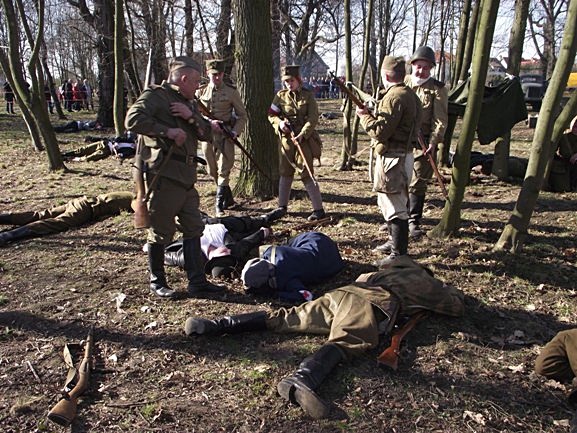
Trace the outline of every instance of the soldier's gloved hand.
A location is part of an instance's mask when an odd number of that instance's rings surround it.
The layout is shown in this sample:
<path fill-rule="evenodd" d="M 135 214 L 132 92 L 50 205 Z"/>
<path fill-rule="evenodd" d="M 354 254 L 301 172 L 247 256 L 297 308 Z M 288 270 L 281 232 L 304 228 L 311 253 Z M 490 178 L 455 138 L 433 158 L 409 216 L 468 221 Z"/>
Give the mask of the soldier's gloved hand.
<path fill-rule="evenodd" d="M 290 124 L 288 121 L 282 120 L 279 125 L 279 127 L 282 132 L 287 134 L 291 132 Z"/>
<path fill-rule="evenodd" d="M 381 156 L 382 156 L 385 154 L 386 150 L 385 146 L 381 143 L 378 143 L 375 147 L 374 152 Z"/>
<path fill-rule="evenodd" d="M 169 139 L 173 140 L 176 145 L 180 147 L 185 143 L 187 136 L 185 131 L 180 128 L 169 128 L 166 133 L 166 135 Z"/>

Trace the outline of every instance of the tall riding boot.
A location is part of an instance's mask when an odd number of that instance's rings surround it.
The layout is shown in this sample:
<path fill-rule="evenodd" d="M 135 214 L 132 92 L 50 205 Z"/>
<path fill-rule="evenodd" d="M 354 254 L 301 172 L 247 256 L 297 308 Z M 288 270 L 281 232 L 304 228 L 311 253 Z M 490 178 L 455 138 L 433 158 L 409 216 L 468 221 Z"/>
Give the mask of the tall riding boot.
<path fill-rule="evenodd" d="M 393 248 L 394 245 L 392 237 L 390 234 L 392 230 L 390 222 L 386 222 L 386 224 L 388 228 L 388 232 L 389 234 L 386 242 L 375 247 L 374 250 L 375 251 L 381 252 L 389 254 Z"/>
<path fill-rule="evenodd" d="M 224 192 L 224 197 L 223 206 L 225 210 L 231 208 L 236 205 L 231 189 L 229 185 L 225 185 L 227 186 L 223 186 Z"/>
<path fill-rule="evenodd" d="M 335 344 L 325 344 L 315 353 L 303 360 L 294 374 L 281 380 L 277 385 L 277 389 L 282 398 L 298 405 L 311 417 L 317 419 L 325 418 L 329 415 L 330 407 L 326 402 L 317 395 L 315 391 L 321 384 L 333 368 L 346 357 L 341 349 Z"/>
<path fill-rule="evenodd" d="M 205 293 L 219 293 L 225 290 L 225 287 L 213 284 L 207 281 L 204 270 L 203 256 L 200 246 L 200 238 L 183 239 L 184 268 L 187 274 L 188 280 L 188 293 L 192 296 Z"/>
<path fill-rule="evenodd" d="M 166 298 L 171 298 L 175 296 L 174 290 L 168 286 L 164 268 L 164 259 L 165 247 L 163 244 L 155 243 L 149 243 L 148 246 L 149 274 L 150 272 L 150 290 L 159 297 Z"/>
<path fill-rule="evenodd" d="M 409 196 L 409 231 L 411 238 L 417 238 L 423 235 L 424 233 L 420 228 L 420 223 L 424 206 L 425 199 L 425 195 L 418 195 L 410 193 Z"/>
<path fill-rule="evenodd" d="M 407 254 L 408 244 L 408 221 L 396 218 L 390 221 L 389 225 L 392 242 L 391 250 L 389 256 L 381 260 L 374 263 L 374 265 L 380 268 L 388 265 L 398 257 Z"/>
<path fill-rule="evenodd" d="M 19 227 L 15 229 L 2 232 L 0 232 L 0 246 L 4 246 L 9 243 L 25 239 L 36 236 L 36 235 L 29 227 L 23 226 L 24 227 Z"/>
<path fill-rule="evenodd" d="M 170 244 L 165 248 L 164 257 L 164 264 L 170 266 L 177 266 L 184 270 L 184 257 L 182 244 L 182 240 L 176 241 Z"/>
<path fill-rule="evenodd" d="M 221 217 L 225 216 L 225 204 L 224 206 L 225 200 L 225 191 L 223 186 L 218 186 L 217 188 L 216 197 L 215 216 L 217 217 Z"/>
<path fill-rule="evenodd" d="M 267 329 L 266 323 L 267 313 L 263 311 L 258 312 L 229 316 L 213 320 L 191 317 L 186 320 L 184 329 L 187 336 L 196 335 L 214 335 L 233 334 L 252 331 L 259 331 Z"/>
<path fill-rule="evenodd" d="M 0 214 L 0 224 L 5 225 L 9 225 L 13 224 L 12 214 L 8 213 L 4 213 Z"/>

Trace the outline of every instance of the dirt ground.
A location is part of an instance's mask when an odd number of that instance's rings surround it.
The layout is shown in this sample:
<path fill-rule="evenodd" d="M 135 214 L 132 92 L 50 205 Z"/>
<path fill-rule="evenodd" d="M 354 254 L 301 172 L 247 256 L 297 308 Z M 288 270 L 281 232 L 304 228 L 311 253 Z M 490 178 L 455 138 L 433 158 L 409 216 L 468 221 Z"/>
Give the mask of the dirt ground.
<path fill-rule="evenodd" d="M 410 256 L 431 268 L 437 277 L 458 287 L 466 294 L 466 315 L 459 319 L 434 316 L 419 324 L 406 338 L 398 371 L 377 367 L 376 357 L 387 344 L 337 368 L 318 392 L 333 404 L 331 419 L 316 421 L 307 418 L 298 407 L 287 405 L 276 393 L 276 382 L 293 371 L 300 361 L 323 343 L 323 336 L 259 334 L 187 339 L 182 330 L 187 316 L 211 316 L 277 308 L 280 304 L 246 295 L 239 280 L 227 284 L 227 293 L 208 299 L 161 300 L 148 292 L 143 232 L 132 227 L 132 214 L 126 213 L 61 234 L 20 242 L 0 249 L 0 427 L 2 432 L 243 432 L 428 432 L 568 432 L 571 418 L 564 385 L 536 377 L 532 370 L 539 349 L 559 331 L 577 324 L 576 194 L 542 193 L 532 219 L 528 240 L 522 255 L 491 252 L 513 208 L 521 185 L 475 174 L 465 194 L 459 236 L 445 240 L 425 239 L 409 244 Z M 68 163 L 69 173 L 48 173 L 46 155 L 33 152 L 24 125 L 18 117 L 0 114 L 0 212 L 42 209 L 84 195 L 91 196 L 114 190 L 131 190 L 130 164 L 113 160 Z M 368 179 L 366 163 L 348 172 L 338 172 L 341 120 L 322 120 L 319 129 L 326 142 L 321 167 L 315 167 L 326 206 L 335 223 L 318 229 L 336 240 L 347 266 L 336 278 L 311 288 L 316 295 L 354 280 L 360 273 L 376 270 L 370 263 L 381 256 L 371 250 L 385 239 L 379 228 L 383 221 Z M 46 419 L 47 411 L 58 401 L 67 372 L 61 352 L 65 343 L 80 343 L 94 326 L 94 366 L 89 388 L 78 405 L 78 415 L 69 429 L 62 429 Z M 311 208 L 301 183 L 296 181 L 288 216 L 273 226 L 276 231 L 303 223 Z M 442 215 L 443 202 L 439 187 L 432 182 L 424 216 L 424 228 L 431 229 Z M 533 132 L 521 123 L 513 131 L 512 155 L 527 157 Z M 235 213 L 258 214 L 275 208 L 275 199 L 260 203 L 250 197 L 239 197 L 240 208 Z M 206 175 L 201 175 L 198 185 L 204 210 L 213 211 L 214 188 Z M 85 134 L 60 134 L 62 151 L 81 145 Z M 187 287 L 183 271 L 168 269 L 170 282 L 181 291 Z M 366 138 L 363 134 L 359 161 L 367 161 Z M 338 102 L 322 103 L 323 111 L 338 111 Z M 487 154 L 493 148 L 475 146 Z"/>

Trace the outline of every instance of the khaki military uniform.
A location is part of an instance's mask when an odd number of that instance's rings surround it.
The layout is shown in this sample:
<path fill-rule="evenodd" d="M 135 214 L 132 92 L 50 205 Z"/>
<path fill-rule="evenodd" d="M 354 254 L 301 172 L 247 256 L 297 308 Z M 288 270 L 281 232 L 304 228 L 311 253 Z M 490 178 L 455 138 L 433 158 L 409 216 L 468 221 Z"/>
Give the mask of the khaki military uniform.
<path fill-rule="evenodd" d="M 422 118 L 420 130 L 427 144 L 437 145 L 443 141 L 448 122 L 448 91 L 444 83 L 431 78 L 421 85 L 414 85 L 411 76 L 407 76 L 404 83 L 416 93 L 422 104 Z M 409 188 L 409 193 L 417 195 L 423 195 L 426 193 L 428 180 L 433 176 L 433 169 L 428 158 L 424 153 L 418 141 L 413 141 L 413 152 L 414 162 L 412 178 Z M 434 159 L 437 155 L 431 155 Z"/>
<path fill-rule="evenodd" d="M 312 141 L 317 139 L 315 128 L 318 122 L 318 106 L 313 94 L 309 89 L 302 88 L 296 92 L 292 92 L 287 89 L 283 89 L 276 94 L 271 105 L 281 110 L 279 115 L 269 112 L 268 119 L 278 134 L 280 142 L 280 151 L 279 172 L 280 176 L 293 177 L 296 169 L 304 182 L 309 180 L 310 176 L 304 165 L 302 157 L 289 137 L 280 132 L 279 125 L 282 120 L 288 120 L 293 128 L 295 136 L 302 134 L 303 138 L 301 145 L 305 159 L 313 174 L 314 174 L 313 162 Z"/>
<path fill-rule="evenodd" d="M 106 216 L 116 215 L 123 211 L 130 211 L 133 194 L 129 192 L 113 192 L 89 198 L 85 196 L 72 200 L 63 205 L 40 211 L 35 211 L 9 214 L 4 217 L 12 224 L 27 227 L 37 236 L 41 236 L 66 231 Z"/>
<path fill-rule="evenodd" d="M 556 192 L 564 192 L 577 190 L 577 164 L 571 164 L 570 161 L 571 156 L 577 153 L 577 136 L 569 132 L 563 135 L 559 143 L 556 153 L 552 162 L 549 178 L 549 190 Z"/>
<path fill-rule="evenodd" d="M 411 315 L 422 310 L 458 317 L 464 314 L 463 294 L 455 288 L 444 284 L 433 276 L 423 267 L 414 262 L 407 256 L 402 256 L 393 262 L 389 268 L 376 272 L 361 275 L 354 283 L 329 292 L 317 299 L 289 309 L 282 308 L 268 315 L 267 328 L 279 332 L 301 332 L 328 335 L 328 343 L 334 343 L 340 347 L 351 357 L 378 346 L 379 335 L 389 332 L 392 328 L 398 315 Z"/>
<path fill-rule="evenodd" d="M 151 225 L 148 234 L 148 242 L 165 245 L 171 242 L 176 229 L 174 217 L 178 216 L 183 232 L 183 238 L 200 238 L 204 227 L 199 210 L 199 195 L 194 186 L 197 178 L 196 162 L 198 139 L 209 141 L 212 139 L 210 124 L 199 115 L 195 105 L 180 94 L 176 86 L 164 82 L 159 86 L 154 86 L 145 90 L 128 111 L 125 123 L 127 129 L 138 134 L 141 157 L 147 166 L 147 181 L 150 185 L 170 147 L 175 146 L 171 157 L 160 173 L 160 178 L 150 196 L 148 207 Z M 187 121 L 171 114 L 170 105 L 174 102 L 186 103 L 193 112 L 192 118 Z M 177 146 L 166 136 L 168 128 L 180 128 L 186 132 L 187 138 L 183 146 Z"/>
<path fill-rule="evenodd" d="M 409 153 L 413 138 L 419 129 L 421 114 L 421 104 L 413 91 L 402 83 L 398 83 L 389 87 L 381 92 L 380 99 L 375 113 L 360 115 L 360 123 L 376 144 L 375 175 L 373 188 L 378 194 L 379 205 L 386 221 L 396 219 L 407 220 L 408 185 L 410 178 L 410 170 L 412 166 L 412 154 Z"/>
<path fill-rule="evenodd" d="M 217 87 L 212 83 L 210 83 L 197 89 L 197 96 L 205 106 L 209 109 L 216 119 L 220 120 L 238 136 L 242 133 L 246 125 L 247 119 L 247 113 L 239 93 L 237 89 L 224 83 Z M 207 163 L 209 175 L 214 178 L 218 186 L 225 186 L 229 185 L 229 181 L 230 173 L 234 163 L 235 144 L 222 133 L 214 132 L 212 142 L 201 141 L 202 149 Z"/>

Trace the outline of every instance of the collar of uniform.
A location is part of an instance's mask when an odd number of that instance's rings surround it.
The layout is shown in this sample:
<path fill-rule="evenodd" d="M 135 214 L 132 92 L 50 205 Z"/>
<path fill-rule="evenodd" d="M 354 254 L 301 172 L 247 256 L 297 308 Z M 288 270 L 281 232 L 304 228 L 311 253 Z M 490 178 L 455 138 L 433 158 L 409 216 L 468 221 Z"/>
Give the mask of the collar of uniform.
<path fill-rule="evenodd" d="M 209 85 L 212 89 L 217 90 L 219 90 L 223 88 L 224 86 L 224 82 L 221 82 L 220 85 L 216 85 L 215 83 L 211 82 L 210 81 Z"/>
<path fill-rule="evenodd" d="M 180 92 L 179 89 L 179 87 L 175 85 L 164 80 L 163 82 L 162 80 L 161 86 L 165 88 L 175 92 L 176 93 L 182 98 L 188 101 Z"/>

